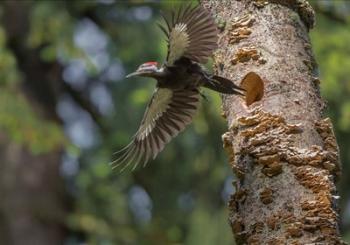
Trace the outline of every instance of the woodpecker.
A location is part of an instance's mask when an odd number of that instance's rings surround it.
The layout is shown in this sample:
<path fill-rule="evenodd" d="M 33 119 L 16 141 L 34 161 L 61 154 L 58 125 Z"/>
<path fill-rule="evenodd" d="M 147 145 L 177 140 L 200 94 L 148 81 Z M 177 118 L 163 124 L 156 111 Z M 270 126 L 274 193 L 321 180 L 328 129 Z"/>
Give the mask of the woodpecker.
<path fill-rule="evenodd" d="M 156 79 L 157 82 L 155 90 L 146 110 L 138 130 L 134 136 L 130 144 L 118 152 L 116 152 L 117 158 L 111 163 L 113 168 L 120 167 L 122 171 L 129 166 L 133 165 L 132 171 L 142 162 L 144 167 L 148 161 L 152 158 L 154 159 L 163 149 L 167 143 L 186 127 L 191 122 L 200 102 L 200 87 L 205 87 L 221 93 L 240 95 L 245 91 L 228 79 L 215 75 L 209 74 L 203 67 L 217 47 L 218 31 L 217 27 L 209 12 L 199 5 L 194 7 L 189 6 L 182 6 L 176 14 L 173 11 L 169 20 L 162 15 L 164 20 L 164 25 L 159 24 L 160 29 L 165 33 L 168 49 L 166 61 L 163 65 L 159 66 L 157 62 L 147 62 L 139 66 L 136 71 L 126 76 L 127 78 L 135 76 L 150 77 Z"/>

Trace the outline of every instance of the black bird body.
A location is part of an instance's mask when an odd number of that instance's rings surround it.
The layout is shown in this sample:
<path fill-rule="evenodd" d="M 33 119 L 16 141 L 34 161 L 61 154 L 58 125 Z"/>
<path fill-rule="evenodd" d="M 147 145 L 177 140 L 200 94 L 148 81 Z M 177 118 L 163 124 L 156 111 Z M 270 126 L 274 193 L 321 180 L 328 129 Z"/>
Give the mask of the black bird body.
<path fill-rule="evenodd" d="M 227 79 L 219 76 L 209 74 L 199 63 L 194 62 L 187 58 L 183 57 L 178 60 L 171 66 L 164 65 L 164 70 L 154 77 L 157 81 L 157 87 L 164 88 L 174 89 L 178 89 L 197 88 L 202 86 L 208 88 L 217 92 L 229 94 L 241 94 L 242 89 L 237 86 Z"/>
<path fill-rule="evenodd" d="M 199 73 L 200 71 L 199 65 L 191 62 L 188 58 L 182 58 L 181 60 L 177 61 L 171 66 L 165 66 L 163 71 L 162 76 L 156 78 L 158 82 L 157 86 L 161 88 L 180 89 L 184 89 L 194 87 L 198 87 L 197 85 L 201 79 L 201 77 Z"/>
<path fill-rule="evenodd" d="M 119 156 L 111 163 L 115 167 L 122 166 L 122 171 L 132 163 L 135 169 L 139 163 L 143 162 L 144 166 L 152 157 L 154 159 L 167 143 L 180 132 L 190 123 L 198 107 L 200 98 L 200 87 L 205 87 L 221 93 L 232 94 L 242 94 L 242 89 L 226 78 L 210 74 L 201 66 L 206 63 L 209 58 L 217 47 L 217 36 L 218 32 L 215 22 L 208 12 L 200 6 L 192 7 L 189 5 L 179 10 L 177 14 L 173 13 L 170 22 L 165 18 L 166 27 L 160 26 L 161 30 L 166 34 L 168 45 L 168 52 L 166 62 L 158 69 L 158 62 L 147 62 L 139 66 L 136 72 L 130 74 L 126 77 L 137 76 L 150 77 L 156 79 L 157 83 L 155 91 L 145 113 L 140 126 L 138 130 L 130 144 L 120 151 L 116 153 Z"/>
<path fill-rule="evenodd" d="M 191 88 L 198 87 L 205 84 L 206 80 L 204 76 L 205 74 L 199 64 L 191 62 L 192 61 L 186 58 L 182 58 L 182 59 L 175 62 L 172 66 L 168 66 L 164 65 L 163 72 L 154 78 L 157 80 L 157 87 L 163 88 L 176 89 L 186 89 Z"/>

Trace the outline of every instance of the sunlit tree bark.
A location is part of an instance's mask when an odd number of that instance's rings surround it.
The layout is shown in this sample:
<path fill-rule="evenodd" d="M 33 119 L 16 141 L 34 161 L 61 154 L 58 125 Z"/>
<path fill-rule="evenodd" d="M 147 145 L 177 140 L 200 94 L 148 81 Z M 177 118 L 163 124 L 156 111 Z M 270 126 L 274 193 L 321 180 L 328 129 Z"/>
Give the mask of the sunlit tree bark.
<path fill-rule="evenodd" d="M 219 49 L 215 55 L 215 69 L 218 74 L 232 79 L 235 83 L 240 84 L 248 91 L 246 99 L 223 95 L 223 110 L 230 129 L 223 136 L 224 146 L 229 153 L 230 164 L 237 177 L 235 184 L 236 191 L 229 202 L 230 214 L 229 219 L 237 244 L 341 244 L 338 211 L 336 205 L 338 197 L 334 183 L 340 172 L 338 149 L 330 120 L 323 118 L 322 112 L 324 105 L 319 92 L 319 81 L 308 35 L 308 31 L 314 24 L 314 12 L 306 0 L 266 1 L 251 0 L 231 1 L 204 0 L 200 3 L 210 10 L 217 19 L 218 24 L 222 31 L 219 41 Z"/>

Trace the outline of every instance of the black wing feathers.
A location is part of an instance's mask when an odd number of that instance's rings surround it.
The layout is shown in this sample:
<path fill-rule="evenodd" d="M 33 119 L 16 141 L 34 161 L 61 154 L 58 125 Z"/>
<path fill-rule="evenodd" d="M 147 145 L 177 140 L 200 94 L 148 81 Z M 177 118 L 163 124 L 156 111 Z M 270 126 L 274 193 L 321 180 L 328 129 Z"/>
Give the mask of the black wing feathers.
<path fill-rule="evenodd" d="M 166 27 L 162 26 L 161 29 L 165 34 L 167 38 L 168 45 L 167 64 L 172 65 L 175 61 L 183 56 L 199 63 L 206 63 L 208 58 L 212 55 L 212 53 L 217 47 L 217 38 L 218 31 L 215 23 L 209 12 L 199 5 L 194 7 L 193 8 L 190 4 L 185 7 L 180 8 L 177 14 L 174 12 L 171 13 L 170 21 L 162 15 L 165 21 Z"/>
<path fill-rule="evenodd" d="M 197 109 L 199 102 L 199 93 L 198 89 L 182 89 L 172 90 L 164 88 L 158 88 L 154 93 L 150 103 L 147 108 L 139 129 L 133 138 L 131 143 L 120 151 L 116 153 L 116 160 L 111 163 L 114 169 L 115 168 L 119 167 L 122 171 L 127 168 L 133 163 L 133 170 L 141 163 L 144 167 L 151 157 L 154 159 L 160 151 L 162 151 L 166 144 L 190 123 Z"/>

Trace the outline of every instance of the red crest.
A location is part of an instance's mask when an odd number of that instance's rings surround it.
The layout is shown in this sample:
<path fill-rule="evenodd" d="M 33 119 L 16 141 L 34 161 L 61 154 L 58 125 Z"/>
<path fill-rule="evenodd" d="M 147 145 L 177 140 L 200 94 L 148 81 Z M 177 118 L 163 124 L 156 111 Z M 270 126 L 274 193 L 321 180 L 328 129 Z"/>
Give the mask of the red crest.
<path fill-rule="evenodd" d="M 152 65 L 157 66 L 158 64 L 158 62 L 152 61 L 144 63 L 144 65 Z"/>

